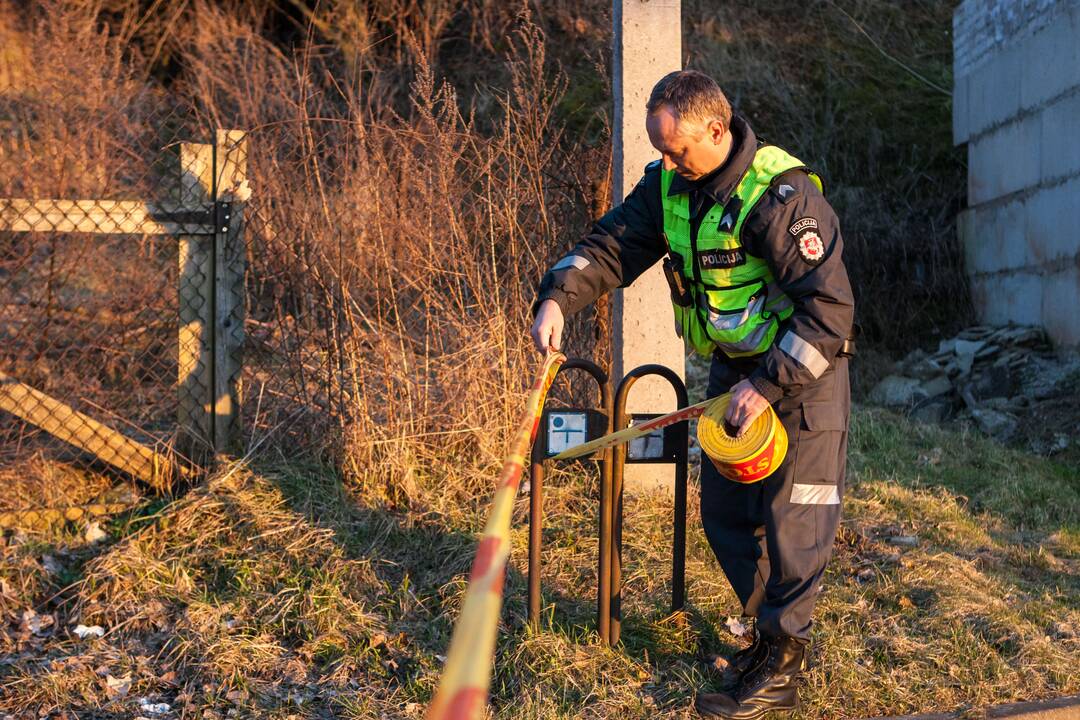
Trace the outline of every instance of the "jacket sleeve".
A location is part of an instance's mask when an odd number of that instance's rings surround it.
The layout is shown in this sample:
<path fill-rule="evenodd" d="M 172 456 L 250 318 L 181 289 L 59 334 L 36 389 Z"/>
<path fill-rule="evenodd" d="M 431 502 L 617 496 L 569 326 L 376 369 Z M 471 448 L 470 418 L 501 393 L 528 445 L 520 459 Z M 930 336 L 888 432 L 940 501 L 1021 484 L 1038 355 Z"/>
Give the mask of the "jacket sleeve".
<path fill-rule="evenodd" d="M 843 257 L 843 242 L 835 212 L 804 171 L 791 171 L 776 178 L 759 206 L 748 220 L 743 239 L 748 251 L 766 260 L 778 285 L 793 302 L 793 314 L 779 326 L 775 340 L 750 376 L 750 381 L 771 404 L 819 378 L 833 363 L 852 329 L 854 318 L 854 299 Z"/>
<path fill-rule="evenodd" d="M 537 298 L 532 308 L 534 316 L 543 300 L 553 299 L 558 303 L 564 315 L 568 316 L 581 310 L 612 288 L 627 286 L 664 255 L 666 248 L 662 238 L 662 212 L 660 202 L 660 174 L 658 161 L 646 167 L 645 174 L 624 201 L 595 222 L 591 232 L 545 274 L 540 285 Z"/>

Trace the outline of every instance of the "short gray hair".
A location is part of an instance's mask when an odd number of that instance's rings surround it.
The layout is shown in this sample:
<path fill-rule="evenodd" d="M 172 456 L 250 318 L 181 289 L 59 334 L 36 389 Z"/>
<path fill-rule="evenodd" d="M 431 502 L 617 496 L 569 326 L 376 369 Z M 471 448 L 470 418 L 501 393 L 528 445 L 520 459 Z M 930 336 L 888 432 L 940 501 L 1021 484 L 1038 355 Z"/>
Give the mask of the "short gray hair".
<path fill-rule="evenodd" d="M 651 116 L 665 106 L 669 107 L 680 122 L 684 121 L 705 123 L 715 120 L 720 121 L 725 130 L 729 129 L 732 115 L 731 106 L 727 98 L 716 82 L 711 77 L 701 72 L 692 70 L 673 71 L 663 77 L 653 88 L 647 103 L 647 111 Z"/>

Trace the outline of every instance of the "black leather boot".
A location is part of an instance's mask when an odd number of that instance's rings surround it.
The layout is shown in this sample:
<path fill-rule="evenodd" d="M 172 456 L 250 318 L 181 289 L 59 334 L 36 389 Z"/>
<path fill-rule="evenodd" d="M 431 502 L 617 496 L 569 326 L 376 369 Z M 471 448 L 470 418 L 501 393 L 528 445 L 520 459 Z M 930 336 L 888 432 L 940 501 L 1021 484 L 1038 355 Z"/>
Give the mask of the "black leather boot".
<path fill-rule="evenodd" d="M 797 702 L 798 677 L 803 667 L 807 644 L 804 640 L 785 636 L 781 637 L 762 637 L 766 655 L 763 662 L 744 676 L 743 682 L 737 687 L 733 694 L 721 693 L 699 695 L 695 701 L 695 706 L 701 716 L 726 720 L 756 720 L 771 711 L 783 711 L 795 709 Z"/>
<path fill-rule="evenodd" d="M 737 688 L 745 676 L 759 666 L 765 661 L 767 646 L 764 642 L 755 624 L 752 628 L 752 641 L 749 646 L 738 651 L 732 655 L 722 673 L 721 681 L 726 688 Z"/>

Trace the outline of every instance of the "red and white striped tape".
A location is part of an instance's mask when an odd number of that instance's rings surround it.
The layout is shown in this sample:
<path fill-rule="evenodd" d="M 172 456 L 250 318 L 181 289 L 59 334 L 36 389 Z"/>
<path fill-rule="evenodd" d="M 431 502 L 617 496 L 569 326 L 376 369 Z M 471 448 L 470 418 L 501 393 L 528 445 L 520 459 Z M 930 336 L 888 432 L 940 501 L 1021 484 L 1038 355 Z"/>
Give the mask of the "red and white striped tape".
<path fill-rule="evenodd" d="M 503 592 L 503 586 L 510 547 L 511 514 L 526 459 L 537 432 L 546 395 L 565 356 L 556 351 L 549 351 L 531 390 L 524 414 L 515 434 L 498 480 L 491 510 L 474 561 L 460 615 L 456 623 L 438 691 L 425 716 L 425 720 L 475 720 L 482 717 L 489 691 Z"/>

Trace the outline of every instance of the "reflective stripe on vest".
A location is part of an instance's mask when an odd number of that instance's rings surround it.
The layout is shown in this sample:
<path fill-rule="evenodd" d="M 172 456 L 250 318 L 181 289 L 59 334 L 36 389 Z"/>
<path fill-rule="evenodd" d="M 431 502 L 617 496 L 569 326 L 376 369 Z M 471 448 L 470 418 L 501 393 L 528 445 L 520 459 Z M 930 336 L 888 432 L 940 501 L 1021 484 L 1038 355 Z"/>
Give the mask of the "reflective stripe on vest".
<path fill-rule="evenodd" d="M 689 307 L 674 306 L 676 330 L 690 349 L 708 357 L 718 348 L 731 358 L 763 353 L 774 341 L 779 323 L 791 315 L 794 304 L 777 285 L 765 260 L 747 253 L 740 240 L 743 225 L 778 175 L 793 169 L 806 169 L 802 162 L 775 146 L 763 146 L 757 150 L 754 160 L 739 182 L 726 208 L 714 204 L 700 223 L 696 239 L 691 236 L 689 193 L 668 194 L 675 172 L 662 169 L 661 186 L 665 238 L 671 251 L 681 264 L 695 303 Z M 821 189 L 821 182 L 817 175 L 807 170 L 811 180 Z M 738 217 L 731 216 L 737 206 Z"/>

